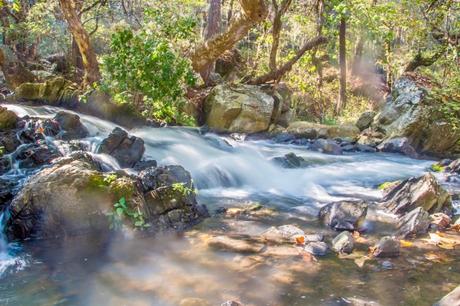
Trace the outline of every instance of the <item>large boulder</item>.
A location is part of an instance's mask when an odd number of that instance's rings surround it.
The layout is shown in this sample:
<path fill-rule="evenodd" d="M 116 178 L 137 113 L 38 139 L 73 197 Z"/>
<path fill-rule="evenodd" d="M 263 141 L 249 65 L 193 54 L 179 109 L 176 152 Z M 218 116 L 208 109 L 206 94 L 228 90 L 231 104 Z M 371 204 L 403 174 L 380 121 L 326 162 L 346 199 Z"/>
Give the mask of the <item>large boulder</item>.
<path fill-rule="evenodd" d="M 7 232 L 10 239 L 18 239 L 35 238 L 39 239 L 91 233 L 98 235 L 106 234 L 110 226 L 108 213 L 112 212 L 114 203 L 124 196 L 128 198 L 130 202 L 136 203 L 136 207 L 144 209 L 143 200 L 134 186 L 135 182 L 128 177 L 117 178 L 112 182 L 106 181 L 104 175 L 99 170 L 99 166 L 87 155 L 64 158 L 57 162 L 51 168 L 46 168 L 30 179 L 11 203 L 11 216 L 7 226 Z"/>
<path fill-rule="evenodd" d="M 212 129 L 221 132 L 254 133 L 266 131 L 269 127 L 274 109 L 274 98 L 263 92 L 259 87 L 250 85 L 236 85 L 222 84 L 215 87 L 205 101 L 205 106 L 206 124 Z"/>
<path fill-rule="evenodd" d="M 145 148 L 143 139 L 133 136 L 130 137 L 126 131 L 118 127 L 112 131 L 108 137 L 103 140 L 99 147 L 97 152 L 110 155 L 114 157 L 118 162 L 121 167 L 128 168 L 132 168 L 136 163 L 140 161 L 145 151 Z"/>
<path fill-rule="evenodd" d="M 57 77 L 48 80 L 43 83 L 24 83 L 15 89 L 15 99 L 43 102 L 52 105 L 69 107 L 71 108 L 78 104 L 78 99 L 79 93 L 75 85 L 62 77 Z"/>
<path fill-rule="evenodd" d="M 439 212 L 450 214 L 452 210 L 452 204 L 451 197 L 447 191 L 440 186 L 440 185 L 432 173 L 428 173 L 418 178 L 410 178 L 388 189 L 383 199 L 383 204 L 389 212 L 399 215 L 405 214 L 416 208 L 421 207 L 427 212 L 431 214 Z"/>
<path fill-rule="evenodd" d="M 208 214 L 206 208 L 197 204 L 190 174 L 178 166 L 146 170 L 143 176 L 131 176 L 122 171 L 107 173 L 102 172 L 102 165 L 88 153 L 76 152 L 69 156 L 59 159 L 51 166 L 42 170 L 31 178 L 11 203 L 11 217 L 8 222 L 6 231 L 10 239 L 17 240 L 29 238 L 40 239 L 89 234 L 105 237 L 114 228 L 141 229 L 153 232 L 169 230 L 182 230 L 199 221 Z M 144 183 L 147 179 L 153 181 L 153 185 Z"/>
<path fill-rule="evenodd" d="M 456 155 L 460 154 L 460 130 L 454 127 L 451 120 L 442 111 L 441 103 L 430 93 L 431 89 L 421 81 L 415 75 L 405 75 L 396 81 L 393 90 L 381 112 L 375 117 L 371 128 L 376 131 L 384 133 L 386 139 L 402 137 L 407 137 L 411 146 L 413 146 L 419 153 L 438 156 L 452 155 Z"/>
<path fill-rule="evenodd" d="M 344 201 L 338 202 L 330 203 L 322 207 L 319 213 L 319 217 L 325 224 L 333 229 L 340 231 L 346 230 L 350 231 L 359 230 L 362 226 L 366 217 L 367 213 L 368 205 L 362 201 L 358 202 Z"/>

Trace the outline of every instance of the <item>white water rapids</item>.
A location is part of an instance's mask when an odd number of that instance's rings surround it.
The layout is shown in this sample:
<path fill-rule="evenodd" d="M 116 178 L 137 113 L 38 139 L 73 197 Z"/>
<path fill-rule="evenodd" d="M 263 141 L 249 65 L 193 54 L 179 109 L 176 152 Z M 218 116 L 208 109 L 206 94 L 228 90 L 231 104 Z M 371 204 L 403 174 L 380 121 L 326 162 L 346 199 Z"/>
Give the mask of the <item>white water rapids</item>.
<path fill-rule="evenodd" d="M 377 199 L 382 195 L 376 188 L 380 183 L 419 175 L 426 171 L 432 162 L 411 159 L 400 155 L 376 153 L 360 153 L 337 156 L 310 151 L 300 146 L 276 144 L 270 141 L 250 141 L 240 142 L 210 133 L 201 135 L 198 129 L 184 128 L 161 128 L 143 127 L 128 132 L 144 139 L 146 150 L 144 157 L 148 159 L 155 159 L 160 165 L 179 164 L 191 172 L 199 193 L 199 199 L 209 203 L 209 199 L 229 198 L 239 200 L 257 197 L 273 197 L 297 207 L 304 207 L 306 211 L 320 206 L 326 202 L 346 198 L 362 198 Z M 86 140 L 94 153 L 100 141 L 110 133 L 117 125 L 91 116 L 79 114 L 83 123 L 91 133 Z M 36 117 L 51 118 L 62 109 L 46 106 L 34 107 L 19 105 L 3 105 L 21 116 L 27 115 Z M 292 152 L 312 163 L 311 167 L 300 169 L 284 169 L 272 162 L 272 158 L 284 155 Z M 14 259 L 6 253 L 4 238 L 0 260 L 0 275 L 6 270 L 6 266 L 15 264 Z M 105 155 L 96 156 L 112 168 L 118 168 L 116 161 Z M 62 145 L 58 148 L 65 154 L 66 149 Z"/>

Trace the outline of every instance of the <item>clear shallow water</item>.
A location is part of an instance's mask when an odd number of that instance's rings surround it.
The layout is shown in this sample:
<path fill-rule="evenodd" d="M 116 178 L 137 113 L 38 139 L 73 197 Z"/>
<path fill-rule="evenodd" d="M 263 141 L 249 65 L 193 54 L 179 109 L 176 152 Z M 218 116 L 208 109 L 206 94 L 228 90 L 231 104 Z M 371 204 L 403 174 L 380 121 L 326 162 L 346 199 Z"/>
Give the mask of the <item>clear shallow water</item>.
<path fill-rule="evenodd" d="M 426 171 L 433 162 L 416 160 L 393 154 L 354 154 L 335 156 L 309 151 L 299 146 L 280 145 L 265 141 L 240 142 L 212 134 L 201 135 L 197 129 L 171 128 L 141 128 L 129 132 L 143 138 L 146 146 L 146 157 L 157 160 L 161 164 L 181 164 L 191 173 L 199 192 L 198 200 L 214 211 L 221 207 L 235 207 L 257 202 L 276 211 L 276 216 L 250 220 L 213 217 L 182 237 L 161 237 L 130 241 L 118 240 L 100 245 L 96 237 L 67 239 L 62 241 L 26 242 L 21 252 L 11 247 L 3 247 L 0 258 L 0 305 L 178 305 L 183 298 L 198 297 L 206 299 L 215 306 L 229 299 L 235 299 L 254 305 L 320 305 L 340 297 L 349 298 L 355 296 L 387 305 L 424 305 L 416 302 L 433 299 L 452 282 L 460 282 L 457 265 L 431 265 L 422 269 L 419 264 L 396 262 L 402 268 L 413 267 L 409 272 L 381 271 L 378 261 L 365 269 L 358 268 L 351 260 L 338 260 L 333 255 L 314 264 L 290 259 L 277 259 L 218 252 L 208 248 L 205 242 L 208 236 L 216 234 L 248 233 L 257 234 L 272 225 L 295 223 L 311 231 L 321 229 L 314 217 L 318 208 L 326 202 L 347 198 L 378 199 L 382 195 L 376 188 L 380 183 L 420 175 Z M 86 140 L 95 153 L 98 144 L 116 125 L 94 117 L 79 114 L 92 135 Z M 282 169 L 269 160 L 282 155 L 292 152 L 312 162 L 312 167 L 304 169 Z M 50 118 L 60 109 L 50 107 L 34 107 L 6 105 L 21 116 L 26 115 Z M 119 166 L 109 156 L 97 156 L 115 168 Z M 416 288 L 421 294 L 413 294 L 410 288 Z M 429 285 L 436 289 L 424 291 Z M 434 276 L 427 278 L 424 273 Z"/>

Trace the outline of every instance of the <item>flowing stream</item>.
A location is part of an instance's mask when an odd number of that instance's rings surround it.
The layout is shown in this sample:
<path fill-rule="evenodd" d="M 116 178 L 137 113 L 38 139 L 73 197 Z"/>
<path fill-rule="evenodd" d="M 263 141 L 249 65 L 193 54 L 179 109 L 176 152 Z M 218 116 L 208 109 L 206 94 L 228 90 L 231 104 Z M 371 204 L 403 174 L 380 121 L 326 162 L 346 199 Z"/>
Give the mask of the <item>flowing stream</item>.
<path fill-rule="evenodd" d="M 101 245 L 92 237 L 24 243 L 19 250 L 17 245 L 9 245 L 0 234 L 0 305 L 177 305 L 185 298 L 204 298 L 214 305 L 218 305 L 228 299 L 238 299 L 250 305 L 346 305 L 349 300 L 355 298 L 378 301 L 383 305 L 420 305 L 420 297 L 432 302 L 439 293 L 438 287 L 422 291 L 433 280 L 439 279 L 442 272 L 455 274 L 454 279 L 460 280 L 458 268 L 425 266 L 409 271 L 401 269 L 388 270 L 377 268 L 360 269 L 350 260 L 339 261 L 333 256 L 315 265 L 296 262 L 260 262 L 254 267 L 246 262 L 263 261 L 262 259 L 208 250 L 201 241 L 212 231 L 243 233 L 259 233 L 271 225 L 288 224 L 292 222 L 314 229 L 318 227 L 315 217 L 319 207 L 330 201 L 345 199 L 377 200 L 382 196 L 377 187 L 381 183 L 420 175 L 427 171 L 433 162 L 411 159 L 400 155 L 376 153 L 360 153 L 337 156 L 323 154 L 307 150 L 301 146 L 276 144 L 270 141 L 239 141 L 209 133 L 202 135 L 198 129 L 143 127 L 129 132 L 144 139 L 146 148 L 145 157 L 157 160 L 160 165 L 179 164 L 191 172 L 198 191 L 198 201 L 207 205 L 212 214 L 222 207 L 239 207 L 253 203 L 259 203 L 277 212 L 276 216 L 260 220 L 226 220 L 211 218 L 182 237 L 159 237 Z M 85 140 L 94 153 L 101 140 L 109 134 L 116 125 L 98 118 L 79 114 L 91 135 Z M 53 117 L 60 109 L 46 106 L 36 107 L 17 105 L 5 105 L 20 116 Z M 302 169 L 284 169 L 274 163 L 271 159 L 292 152 L 310 162 L 310 167 Z M 24 181 L 30 174 L 13 167 L 8 175 Z M 120 167 L 108 156 L 94 154 L 112 170 Z M 65 154 L 66 148 L 52 139 L 47 139 Z M 2 229 L 5 216 L 1 215 L 0 222 Z M 423 276 L 428 272 L 432 274 L 430 280 Z"/>

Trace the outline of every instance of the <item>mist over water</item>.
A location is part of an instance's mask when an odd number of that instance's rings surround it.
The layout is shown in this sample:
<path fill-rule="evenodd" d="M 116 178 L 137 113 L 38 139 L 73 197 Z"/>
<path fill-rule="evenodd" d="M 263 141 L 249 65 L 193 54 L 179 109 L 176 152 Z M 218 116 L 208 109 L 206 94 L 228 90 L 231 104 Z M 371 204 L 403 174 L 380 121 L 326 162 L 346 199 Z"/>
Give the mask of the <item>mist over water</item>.
<path fill-rule="evenodd" d="M 229 299 L 241 299 L 252 305 L 271 305 L 288 304 L 289 296 L 282 296 L 291 290 L 280 285 L 280 280 L 298 279 L 303 289 L 323 273 L 335 278 L 336 268 L 319 272 L 319 267 L 306 267 L 298 263 L 286 263 L 261 262 L 250 272 L 246 269 L 261 258 L 250 259 L 209 250 L 204 243 L 214 227 L 242 233 L 259 232 L 276 222 L 261 224 L 250 221 L 229 222 L 215 225 L 213 220 L 209 220 L 183 237 L 169 236 L 127 241 L 115 240 L 107 245 L 100 245 L 92 240 L 96 237 L 68 239 L 60 241 L 26 243 L 22 254 L 31 254 L 33 261 L 26 266 L 23 255 L 13 255 L 4 237 L 0 235 L 0 297 L 9 296 L 11 305 L 27 304 L 35 300 L 45 304 L 62 303 L 74 305 L 177 305 L 182 298 L 199 296 L 217 304 Z M 146 150 L 144 158 L 156 160 L 161 165 L 180 164 L 191 173 L 198 191 L 198 201 L 206 204 L 211 212 L 220 207 L 261 201 L 278 207 L 289 215 L 315 214 L 320 206 L 330 201 L 351 198 L 376 200 L 382 196 L 377 187 L 380 183 L 421 175 L 433 162 L 410 159 L 401 155 L 374 153 L 348 154 L 337 156 L 310 151 L 301 146 L 277 144 L 267 140 L 238 142 L 229 137 L 224 137 L 209 133 L 202 135 L 197 128 L 161 128 L 143 127 L 128 132 L 144 139 Z M 112 157 L 95 153 L 99 144 L 117 125 L 91 116 L 78 114 L 91 135 L 84 140 L 96 158 L 112 170 L 121 168 Z M 33 107 L 18 105 L 4 105 L 19 115 L 51 118 L 61 109 L 47 106 Z M 304 158 L 312 165 L 303 169 L 283 169 L 271 160 L 292 152 Z M 64 154 L 69 150 L 55 139 L 46 139 Z M 6 175 L 18 174 L 19 169 L 14 169 Z M 320 280 L 321 286 L 327 286 L 327 280 Z M 22 178 L 27 179 L 27 174 L 22 173 Z M 40 289 L 36 283 L 44 284 Z M 7 300 L 0 300 L 1 305 Z"/>

